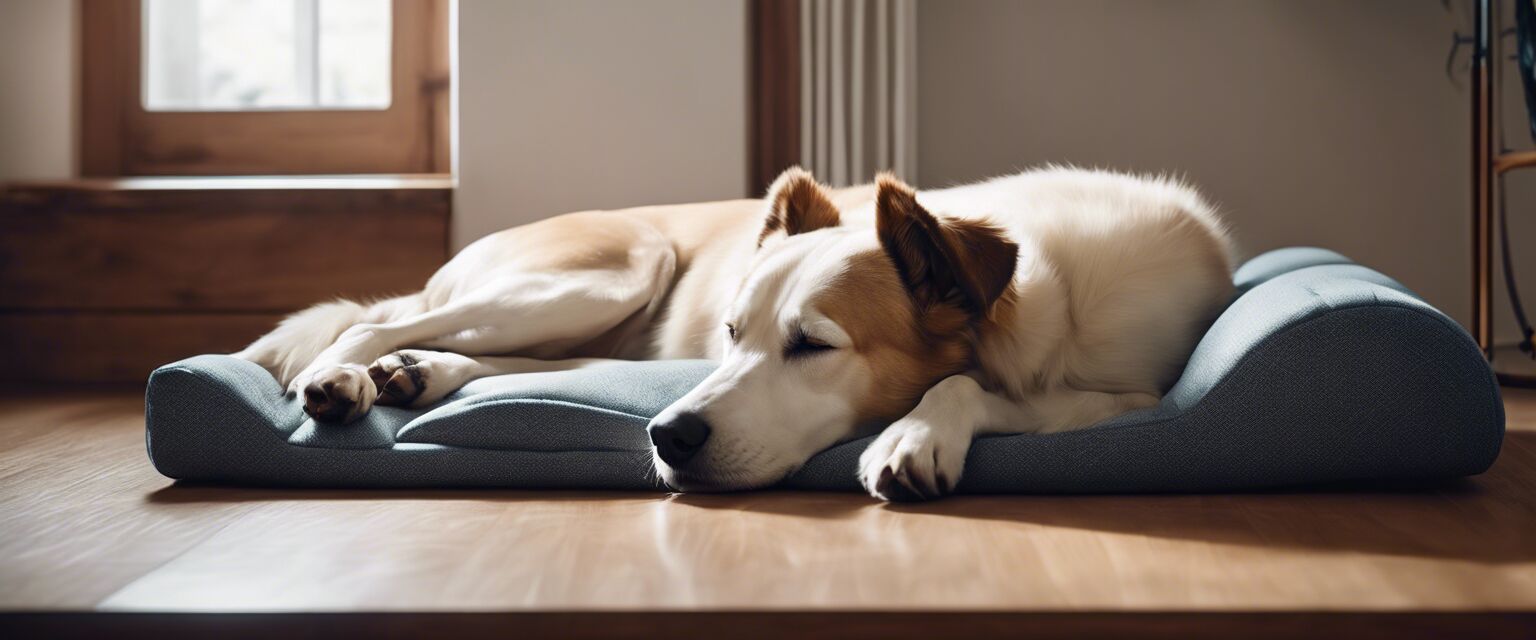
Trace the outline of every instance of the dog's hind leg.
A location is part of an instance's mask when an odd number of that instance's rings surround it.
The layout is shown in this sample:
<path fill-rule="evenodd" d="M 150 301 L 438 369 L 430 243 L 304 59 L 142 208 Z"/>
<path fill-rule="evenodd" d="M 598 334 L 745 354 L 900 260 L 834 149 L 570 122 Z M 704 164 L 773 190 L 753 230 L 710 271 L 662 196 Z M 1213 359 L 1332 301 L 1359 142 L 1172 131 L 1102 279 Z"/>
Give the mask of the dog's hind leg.
<path fill-rule="evenodd" d="M 377 360 L 403 347 L 423 346 L 472 353 L 520 353 L 539 347 L 569 343 L 573 346 L 594 339 L 646 306 L 653 283 L 644 288 L 620 286 L 613 278 L 604 278 L 595 274 L 556 276 L 524 274 L 507 278 L 517 295 L 479 295 L 393 322 L 356 324 L 344 332 L 294 379 L 289 392 L 303 392 L 306 411 L 318 420 L 348 422 L 369 411 L 379 391 L 368 370 Z"/>
<path fill-rule="evenodd" d="M 572 370 L 624 361 L 604 358 L 583 358 L 548 360 L 520 357 L 468 356 L 453 352 L 407 349 L 385 355 L 368 368 L 368 375 L 379 390 L 376 405 L 422 407 L 439 401 L 472 380 L 495 375 Z"/>
<path fill-rule="evenodd" d="M 421 311 L 422 303 L 420 294 L 412 294 L 365 304 L 344 300 L 321 303 L 287 317 L 272 331 L 264 335 L 242 350 L 231 355 L 260 365 L 286 387 L 349 327 L 362 322 L 382 322 Z"/>
<path fill-rule="evenodd" d="M 655 315 L 674 275 L 676 259 L 669 241 L 648 225 L 619 217 L 602 217 L 608 235 L 552 233 L 542 237 L 524 229 L 524 235 L 508 240 L 526 246 L 542 240 L 541 255 L 528 251 L 498 263 L 486 273 L 474 274 L 479 284 L 434 309 L 389 322 L 357 324 L 347 329 L 295 379 L 289 391 L 303 393 L 307 413 L 319 420 L 348 422 L 365 413 L 378 397 L 378 385 L 369 374 L 370 366 L 398 349 L 413 347 L 456 352 L 466 355 L 523 355 L 554 359 L 587 354 L 583 347 L 644 326 L 644 320 Z M 443 270 L 452 273 L 452 263 Z"/>

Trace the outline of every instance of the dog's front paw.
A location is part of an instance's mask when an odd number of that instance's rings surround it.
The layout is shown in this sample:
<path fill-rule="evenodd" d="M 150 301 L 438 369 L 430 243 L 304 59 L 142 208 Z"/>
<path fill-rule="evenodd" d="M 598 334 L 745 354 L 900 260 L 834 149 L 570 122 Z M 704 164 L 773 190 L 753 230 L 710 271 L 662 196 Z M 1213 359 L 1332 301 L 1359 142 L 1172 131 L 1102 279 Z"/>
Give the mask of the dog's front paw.
<path fill-rule="evenodd" d="M 861 455 L 859 465 L 859 480 L 872 496 L 890 501 L 903 502 L 936 499 L 951 492 L 962 474 L 971 436 L 956 429 L 947 430 L 931 421 L 909 416 L 890 425 Z"/>
<path fill-rule="evenodd" d="M 403 350 L 383 356 L 369 366 L 368 375 L 379 390 L 378 404 L 388 406 L 410 406 L 428 389 L 429 366 L 414 354 L 407 350 Z"/>
<path fill-rule="evenodd" d="M 454 353 L 414 350 L 400 350 L 380 358 L 368 368 L 368 375 L 379 390 L 378 404 L 386 406 L 420 407 L 435 403 L 462 386 L 469 377 L 475 364 L 473 359 Z"/>
<path fill-rule="evenodd" d="M 321 369 L 305 381 L 302 389 L 305 412 L 318 422 L 347 423 L 352 422 L 370 410 L 377 394 L 374 384 L 361 368 L 352 364 Z"/>

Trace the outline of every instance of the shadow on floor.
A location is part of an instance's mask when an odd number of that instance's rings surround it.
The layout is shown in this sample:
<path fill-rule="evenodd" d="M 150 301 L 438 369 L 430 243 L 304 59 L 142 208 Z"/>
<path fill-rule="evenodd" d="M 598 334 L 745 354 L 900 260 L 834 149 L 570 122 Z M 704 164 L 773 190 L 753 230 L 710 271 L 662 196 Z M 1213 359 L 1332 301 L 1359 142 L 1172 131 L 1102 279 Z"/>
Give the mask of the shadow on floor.
<path fill-rule="evenodd" d="M 148 502 L 159 505 L 324 500 L 462 500 L 509 504 L 559 501 L 655 503 L 662 519 L 694 509 L 767 514 L 795 518 L 802 527 L 807 520 L 826 521 L 829 526 L 859 526 L 876 531 L 932 518 L 975 519 L 1016 524 L 1022 533 L 1069 529 L 1207 543 L 1459 560 L 1491 564 L 1536 561 L 1536 432 L 1509 432 L 1500 458 L 1489 472 L 1473 478 L 1427 483 L 1349 483 L 1320 487 L 1226 494 L 958 496 L 932 503 L 887 505 L 850 493 L 767 491 L 724 494 L 677 494 L 606 491 L 455 490 L 352 490 L 253 488 L 176 483 L 147 495 Z"/>

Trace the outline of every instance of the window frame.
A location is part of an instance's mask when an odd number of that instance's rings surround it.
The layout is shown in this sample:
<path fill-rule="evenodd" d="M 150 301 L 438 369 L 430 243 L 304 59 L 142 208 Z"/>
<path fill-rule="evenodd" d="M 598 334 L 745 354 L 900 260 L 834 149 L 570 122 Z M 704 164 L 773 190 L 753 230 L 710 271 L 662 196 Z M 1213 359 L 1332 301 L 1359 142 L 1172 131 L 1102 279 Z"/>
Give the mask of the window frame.
<path fill-rule="evenodd" d="M 392 0 L 391 103 L 387 109 L 352 110 L 348 109 L 231 111 L 147 111 L 142 99 L 142 3 L 138 0 L 80 0 L 80 175 L 88 177 L 202 175 L 258 175 L 447 173 L 450 169 L 448 0 Z"/>

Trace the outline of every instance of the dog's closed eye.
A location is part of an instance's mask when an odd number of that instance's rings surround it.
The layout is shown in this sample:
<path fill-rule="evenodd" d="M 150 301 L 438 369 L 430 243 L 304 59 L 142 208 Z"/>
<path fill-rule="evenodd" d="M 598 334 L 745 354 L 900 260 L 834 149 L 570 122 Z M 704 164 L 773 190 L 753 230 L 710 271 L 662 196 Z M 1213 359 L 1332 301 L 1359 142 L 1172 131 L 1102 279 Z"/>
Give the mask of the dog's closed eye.
<path fill-rule="evenodd" d="M 795 333 L 785 348 L 784 354 L 786 358 L 802 357 L 824 352 L 835 350 L 836 347 L 801 333 Z"/>

